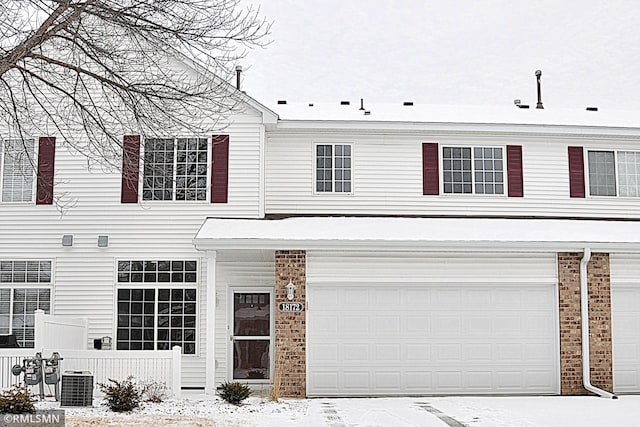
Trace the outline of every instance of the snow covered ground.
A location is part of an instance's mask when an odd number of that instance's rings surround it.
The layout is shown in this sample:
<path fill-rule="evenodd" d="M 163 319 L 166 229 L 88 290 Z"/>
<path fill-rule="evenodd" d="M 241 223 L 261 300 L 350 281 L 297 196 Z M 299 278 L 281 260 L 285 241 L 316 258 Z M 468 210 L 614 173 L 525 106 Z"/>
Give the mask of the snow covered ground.
<path fill-rule="evenodd" d="M 640 396 L 623 396 L 616 400 L 593 397 L 414 397 L 390 398 L 294 399 L 284 399 L 277 403 L 258 397 L 251 397 L 239 406 L 230 405 L 218 398 L 192 393 L 181 399 L 171 399 L 159 404 L 145 403 L 143 408 L 130 413 L 120 414 L 111 412 L 96 399 L 93 407 L 65 408 L 66 427 L 85 426 L 149 426 L 178 427 L 189 426 L 247 427 L 256 426 L 273 427 L 277 426 L 334 427 L 378 426 L 383 427 L 448 427 L 445 421 L 458 422 L 467 427 L 570 427 L 631 426 L 640 424 Z M 59 409 L 59 403 L 48 400 L 36 404 L 37 409 Z"/>

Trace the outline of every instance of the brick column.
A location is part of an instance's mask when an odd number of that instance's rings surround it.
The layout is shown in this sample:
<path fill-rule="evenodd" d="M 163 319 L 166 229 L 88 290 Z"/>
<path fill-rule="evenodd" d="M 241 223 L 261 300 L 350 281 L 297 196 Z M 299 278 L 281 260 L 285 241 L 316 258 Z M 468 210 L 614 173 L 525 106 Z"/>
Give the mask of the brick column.
<path fill-rule="evenodd" d="M 274 387 L 279 387 L 279 395 L 285 397 L 305 397 L 306 391 L 306 312 L 280 312 L 277 305 L 282 302 L 290 302 L 286 296 L 286 286 L 291 279 L 296 288 L 294 302 L 304 303 L 306 311 L 306 252 L 302 250 L 275 250 L 275 302 L 276 306 L 275 329 L 275 360 Z"/>
<path fill-rule="evenodd" d="M 582 385 L 581 313 L 580 306 L 580 263 L 583 253 L 558 253 L 559 303 L 560 343 L 560 357 L 561 395 L 576 395 L 589 394 Z M 604 253 L 593 253 L 587 267 L 589 298 L 590 358 L 590 368 L 591 384 L 611 392 L 613 388 L 611 322 L 611 304 L 609 254 Z"/>

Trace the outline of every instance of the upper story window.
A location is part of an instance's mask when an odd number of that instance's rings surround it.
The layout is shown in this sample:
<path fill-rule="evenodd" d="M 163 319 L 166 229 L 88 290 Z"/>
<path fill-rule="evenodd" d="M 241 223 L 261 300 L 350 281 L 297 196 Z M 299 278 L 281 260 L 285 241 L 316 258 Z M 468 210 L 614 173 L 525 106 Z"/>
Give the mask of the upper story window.
<path fill-rule="evenodd" d="M 504 168 L 502 148 L 484 147 L 446 147 L 442 148 L 443 174 L 443 192 L 451 194 L 504 194 Z"/>
<path fill-rule="evenodd" d="M 316 192 L 323 193 L 347 193 L 352 191 L 352 147 L 348 144 L 318 144 L 316 147 Z"/>
<path fill-rule="evenodd" d="M 144 155 L 143 200 L 207 201 L 207 196 L 208 142 L 206 138 L 149 138 L 145 140 Z"/>
<path fill-rule="evenodd" d="M 588 162 L 589 192 L 591 196 L 607 196 L 640 197 L 640 152 L 626 151 L 602 151 L 590 150 L 588 153 Z"/>
<path fill-rule="evenodd" d="M 32 202 L 34 197 L 34 183 L 35 141 L 32 139 L 7 139 L 2 141 L 4 148 L 0 154 L 2 160 L 0 166 L 1 173 L 0 175 L 1 187 L 0 200 L 3 202 Z"/>

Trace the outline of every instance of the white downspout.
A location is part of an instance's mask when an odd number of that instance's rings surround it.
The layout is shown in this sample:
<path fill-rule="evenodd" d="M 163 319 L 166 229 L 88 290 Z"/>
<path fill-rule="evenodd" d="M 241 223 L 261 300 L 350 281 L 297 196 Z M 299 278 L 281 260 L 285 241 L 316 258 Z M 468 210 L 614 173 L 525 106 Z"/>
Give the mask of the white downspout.
<path fill-rule="evenodd" d="M 601 389 L 591 384 L 590 377 L 590 337 L 589 324 L 588 301 L 588 286 L 587 265 L 591 257 L 591 252 L 590 248 L 584 248 L 583 257 L 580 263 L 580 296 L 581 306 L 582 360 L 583 385 L 585 389 L 602 397 L 617 399 L 616 395 Z"/>

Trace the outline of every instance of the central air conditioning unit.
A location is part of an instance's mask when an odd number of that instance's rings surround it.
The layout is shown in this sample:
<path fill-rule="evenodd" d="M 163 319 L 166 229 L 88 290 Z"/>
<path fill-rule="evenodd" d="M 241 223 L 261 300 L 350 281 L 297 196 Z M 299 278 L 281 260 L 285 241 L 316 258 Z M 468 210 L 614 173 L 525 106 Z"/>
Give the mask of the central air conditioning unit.
<path fill-rule="evenodd" d="M 93 400 L 93 376 L 91 372 L 87 371 L 64 371 L 62 375 L 61 383 L 61 395 L 60 402 L 61 406 L 92 406 Z"/>

